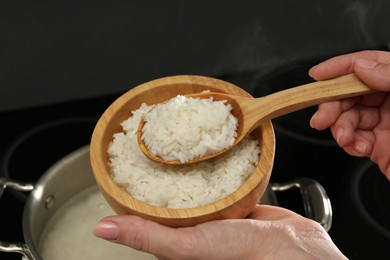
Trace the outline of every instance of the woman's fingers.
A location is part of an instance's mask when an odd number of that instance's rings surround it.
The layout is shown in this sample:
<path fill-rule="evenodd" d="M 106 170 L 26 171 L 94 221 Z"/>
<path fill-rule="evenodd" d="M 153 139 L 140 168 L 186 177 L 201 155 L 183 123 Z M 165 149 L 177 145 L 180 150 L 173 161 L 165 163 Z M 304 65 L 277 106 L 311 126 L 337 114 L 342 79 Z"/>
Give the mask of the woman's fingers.
<path fill-rule="evenodd" d="M 183 228 L 171 228 L 134 216 L 113 216 L 105 218 L 95 227 L 94 234 L 99 237 L 156 255 L 160 259 L 224 259 L 257 259 L 272 258 L 279 259 L 287 256 L 292 259 L 304 259 L 319 256 L 326 259 L 346 259 L 332 242 L 328 234 L 319 223 L 301 216 L 289 210 L 273 206 L 257 205 L 247 219 L 232 219 L 211 221 L 193 227 Z"/>
<path fill-rule="evenodd" d="M 129 246 L 135 249 L 154 254 L 159 254 L 164 251 L 167 254 L 173 254 L 171 250 L 180 250 L 181 247 L 177 247 L 171 246 L 180 244 L 178 240 L 181 237 L 177 235 L 177 230 L 172 228 L 157 224 L 157 223 L 143 219 L 139 217 L 130 215 L 120 215 L 116 216 L 112 216 L 102 219 L 95 227 L 93 232 L 95 236 L 117 243 Z M 180 252 L 173 252 L 177 255 L 180 255 Z"/>
<path fill-rule="evenodd" d="M 365 83 L 373 89 L 379 91 L 390 91 L 390 56 L 389 58 L 388 63 L 379 63 L 376 61 L 364 59 L 359 58 L 355 60 L 354 67 L 355 74 Z"/>
<path fill-rule="evenodd" d="M 358 65 L 354 65 L 356 62 L 360 63 L 361 68 L 364 69 L 363 67 L 369 67 L 374 64 L 362 64 L 365 62 L 362 60 L 369 60 L 378 63 L 386 63 L 390 61 L 390 52 L 378 51 L 361 51 L 353 53 L 337 56 L 320 63 L 309 70 L 309 75 L 316 80 L 324 80 L 340 76 L 354 72 L 354 71 Z"/>
<path fill-rule="evenodd" d="M 319 130 L 323 130 L 329 127 L 334 124 L 341 114 L 350 109 L 357 103 L 362 99 L 359 97 L 354 97 L 348 99 L 336 101 L 327 102 L 319 105 L 318 110 L 312 117 L 310 121 L 311 127 Z"/>
<path fill-rule="evenodd" d="M 301 216 L 289 210 L 279 207 L 268 205 L 256 205 L 255 207 L 248 216 L 247 218 L 260 220 L 267 221 L 273 221 L 280 220 L 293 217 L 295 218 L 297 217 L 301 217 Z"/>
<path fill-rule="evenodd" d="M 252 245 L 257 243 L 258 238 L 256 234 L 255 230 L 260 227 L 264 230 L 263 235 L 266 236 L 266 228 L 271 228 L 271 221 L 303 219 L 303 217 L 289 210 L 277 207 L 264 205 L 257 205 L 248 218 L 254 219 L 238 220 L 224 220 L 205 223 L 194 227 L 182 228 L 170 228 L 141 218 L 136 216 L 126 215 L 111 216 L 103 219 L 97 224 L 93 232 L 95 236 L 117 243 L 129 246 L 135 249 L 154 254 L 163 259 L 186 259 L 190 256 L 197 258 L 202 259 L 215 253 L 214 258 L 225 259 L 229 256 L 224 256 L 227 249 L 234 252 L 237 257 L 249 254 L 256 252 L 257 247 Z M 227 253 L 232 257 L 233 252 Z"/>
<path fill-rule="evenodd" d="M 371 153 L 374 142 L 373 134 L 370 128 L 367 132 L 363 126 L 368 126 L 372 124 L 372 120 L 368 117 L 362 121 L 361 116 L 365 114 L 370 114 L 370 110 L 365 113 L 356 109 L 351 109 L 341 114 L 337 121 L 333 124 L 331 128 L 333 135 L 339 146 L 343 148 L 346 152 L 352 155 L 360 157 L 367 156 Z"/>
<path fill-rule="evenodd" d="M 318 111 L 313 115 L 310 121 L 310 126 L 318 130 L 323 130 L 331 126 L 337 119 L 342 112 L 341 107 L 341 105 L 340 101 L 331 101 L 333 102 L 329 102 L 322 104 L 318 107 Z"/>
<path fill-rule="evenodd" d="M 352 73 L 353 69 L 352 65 L 353 63 L 353 58 L 348 56 L 341 56 L 333 58 L 320 63 L 309 70 L 309 75 L 316 80 L 320 81 L 321 80 L 325 80 L 337 77 L 351 73 Z"/>

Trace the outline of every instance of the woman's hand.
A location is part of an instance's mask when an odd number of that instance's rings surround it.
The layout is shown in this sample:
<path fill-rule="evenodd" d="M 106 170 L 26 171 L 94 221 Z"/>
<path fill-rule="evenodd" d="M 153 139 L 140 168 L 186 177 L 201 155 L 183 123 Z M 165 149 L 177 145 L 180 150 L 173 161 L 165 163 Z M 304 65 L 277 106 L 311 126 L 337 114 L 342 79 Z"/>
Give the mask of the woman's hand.
<path fill-rule="evenodd" d="M 247 219 L 214 221 L 187 228 L 171 228 L 134 216 L 126 215 L 113 216 L 102 219 L 93 231 L 96 236 L 143 251 L 156 255 L 160 259 L 287 259 L 346 259 L 334 244 L 325 230 L 316 222 L 285 209 L 273 206 L 257 205 Z"/>
<path fill-rule="evenodd" d="M 339 146 L 343 148 L 346 152 L 354 156 L 363 157 L 368 157 L 377 164 L 381 170 L 387 177 L 390 181 L 390 52 L 376 51 L 362 51 L 354 53 L 338 56 L 321 63 L 315 66 L 309 71 L 309 75 L 317 80 L 325 80 L 351 73 L 355 73 L 357 77 L 371 88 L 380 92 L 372 94 L 330 102 L 319 105 L 318 110 L 313 116 L 310 123 L 312 127 L 321 130 L 331 127 L 332 134 Z"/>

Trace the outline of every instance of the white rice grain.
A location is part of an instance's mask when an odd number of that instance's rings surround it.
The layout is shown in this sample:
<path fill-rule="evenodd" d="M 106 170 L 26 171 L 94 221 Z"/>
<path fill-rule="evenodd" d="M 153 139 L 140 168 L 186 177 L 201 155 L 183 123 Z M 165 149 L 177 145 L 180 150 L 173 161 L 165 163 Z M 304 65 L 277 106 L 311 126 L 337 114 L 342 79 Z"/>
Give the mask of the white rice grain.
<path fill-rule="evenodd" d="M 215 101 L 211 98 L 205 99 L 194 98 L 178 95 L 167 102 L 163 104 L 158 104 L 148 113 L 144 117 L 145 122 L 142 133 L 142 138 L 148 150 L 153 156 L 157 156 L 169 161 L 178 160 L 183 163 L 187 162 L 193 159 L 221 151 L 227 148 L 233 144 L 237 134 L 236 132 L 238 123 L 236 118 L 231 113 L 232 107 L 224 101 Z"/>
<path fill-rule="evenodd" d="M 153 107 L 142 104 L 140 108 L 133 112 L 133 116 L 121 123 L 124 132 L 115 134 L 108 150 L 110 164 L 113 180 L 126 189 L 128 193 L 137 199 L 153 206 L 173 208 L 192 208 L 207 204 L 223 198 L 227 196 L 239 188 L 255 169 L 258 163 L 260 151 L 257 140 L 249 136 L 244 139 L 240 144 L 227 153 L 216 158 L 200 163 L 184 166 L 163 165 L 152 161 L 145 156 L 140 149 L 137 140 L 137 129 L 142 116 Z"/>

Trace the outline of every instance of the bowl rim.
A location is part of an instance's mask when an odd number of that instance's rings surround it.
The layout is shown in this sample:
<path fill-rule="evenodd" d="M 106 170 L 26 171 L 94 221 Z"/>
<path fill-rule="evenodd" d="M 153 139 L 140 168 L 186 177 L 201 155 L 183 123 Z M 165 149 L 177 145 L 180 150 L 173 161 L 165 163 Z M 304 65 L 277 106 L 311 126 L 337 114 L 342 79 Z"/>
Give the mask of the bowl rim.
<path fill-rule="evenodd" d="M 193 87 L 204 90 L 208 89 L 217 92 L 223 92 L 227 91 L 233 94 L 252 97 L 249 93 L 237 86 L 225 81 L 211 77 L 194 75 L 175 75 L 156 79 L 139 85 L 129 90 L 114 101 L 104 112 L 98 121 L 93 132 L 90 145 L 90 159 L 93 172 L 97 183 L 101 191 L 112 207 L 110 200 L 116 200 L 119 206 L 113 209 L 119 213 L 124 213 L 137 214 L 145 217 L 149 216 L 161 218 L 175 218 L 179 219 L 197 217 L 215 213 L 231 206 L 238 201 L 241 200 L 264 181 L 268 184 L 272 169 L 275 152 L 275 136 L 273 127 L 271 121 L 267 121 L 257 128 L 258 133 L 260 140 L 260 154 L 259 163 L 255 170 L 241 186 L 231 194 L 212 203 L 192 208 L 167 208 L 154 206 L 141 201 L 131 196 L 128 192 L 113 181 L 109 168 L 107 151 L 109 143 L 106 141 L 108 133 L 111 139 L 116 130 L 112 129 L 106 131 L 113 119 L 112 115 L 120 116 L 123 120 L 128 118 L 133 110 L 129 107 L 125 109 L 124 106 L 128 106 L 130 100 L 135 100 L 142 103 L 137 104 L 136 109 L 146 100 L 141 100 L 143 95 L 151 88 L 158 88 L 163 91 L 165 87 L 172 88 L 172 85 L 180 84 L 182 88 L 180 94 L 186 94 L 193 93 Z M 185 86 L 192 86 L 186 90 Z M 267 142 L 263 142 L 264 138 L 267 138 Z M 127 212 L 122 212 L 125 207 Z"/>

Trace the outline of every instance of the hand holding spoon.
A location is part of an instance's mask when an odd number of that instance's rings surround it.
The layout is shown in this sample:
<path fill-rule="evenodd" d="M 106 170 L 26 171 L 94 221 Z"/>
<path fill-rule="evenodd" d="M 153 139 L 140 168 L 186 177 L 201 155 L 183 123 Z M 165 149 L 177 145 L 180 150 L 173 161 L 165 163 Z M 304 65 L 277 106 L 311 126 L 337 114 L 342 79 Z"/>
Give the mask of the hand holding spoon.
<path fill-rule="evenodd" d="M 226 152 L 236 145 L 249 133 L 263 122 L 298 110 L 322 103 L 370 93 L 375 93 L 357 78 L 354 74 L 349 74 L 344 76 L 328 80 L 311 83 L 277 92 L 260 98 L 251 98 L 235 96 L 221 93 L 209 92 L 193 94 L 188 96 L 195 98 L 208 98 L 213 97 L 214 100 L 226 100 L 226 103 L 232 106 L 232 113 L 238 120 L 237 136 L 233 145 L 221 151 L 201 157 L 195 158 L 185 163 L 181 163 L 179 160 L 171 161 L 167 161 L 150 153 L 142 139 L 142 129 L 145 123 L 142 119 L 138 129 L 137 136 L 139 145 L 143 153 L 152 160 L 161 163 L 175 165 L 197 163 L 215 157 Z"/>

